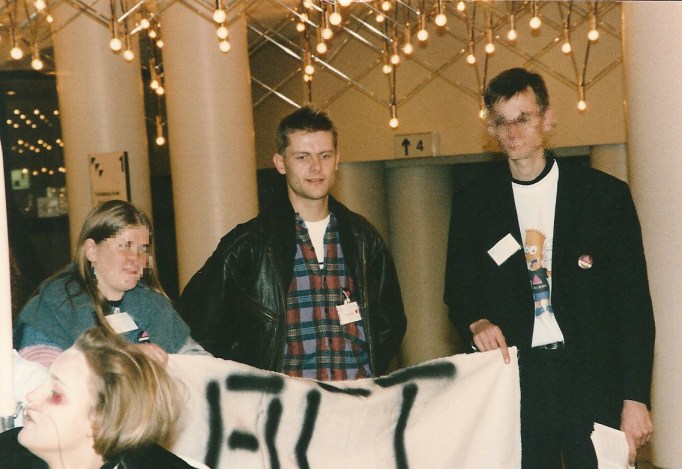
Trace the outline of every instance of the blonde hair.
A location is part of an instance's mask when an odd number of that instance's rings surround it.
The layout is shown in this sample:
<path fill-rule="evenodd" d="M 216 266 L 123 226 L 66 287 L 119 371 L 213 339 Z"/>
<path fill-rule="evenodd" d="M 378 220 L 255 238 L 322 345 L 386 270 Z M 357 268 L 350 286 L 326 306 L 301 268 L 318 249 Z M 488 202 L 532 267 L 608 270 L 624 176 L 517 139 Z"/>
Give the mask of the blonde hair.
<path fill-rule="evenodd" d="M 106 334 L 101 328 L 91 328 L 84 332 L 76 341 L 73 347 L 83 353 L 93 375 L 92 382 L 94 401 L 92 412 L 92 423 L 94 435 L 94 449 L 106 462 L 134 448 L 153 444 L 165 446 L 171 443 L 174 436 L 175 426 L 182 404 L 179 390 L 162 365 L 147 357 L 141 350 L 117 337 Z"/>
<path fill-rule="evenodd" d="M 142 279 L 151 289 L 167 297 L 159 281 L 154 253 L 153 231 L 149 219 L 141 210 L 131 203 L 120 200 L 111 200 L 102 203 L 91 210 L 87 216 L 82 227 L 73 261 L 76 268 L 76 276 L 91 298 L 95 307 L 95 311 L 99 325 L 111 334 L 115 334 L 104 317 L 108 311 L 109 305 L 107 300 L 97 286 L 97 279 L 93 272 L 93 267 L 87 257 L 85 244 L 88 239 L 92 239 L 97 245 L 109 239 L 116 236 L 125 228 L 136 226 L 146 227 L 149 232 L 150 240 L 148 262 L 143 274 Z"/>

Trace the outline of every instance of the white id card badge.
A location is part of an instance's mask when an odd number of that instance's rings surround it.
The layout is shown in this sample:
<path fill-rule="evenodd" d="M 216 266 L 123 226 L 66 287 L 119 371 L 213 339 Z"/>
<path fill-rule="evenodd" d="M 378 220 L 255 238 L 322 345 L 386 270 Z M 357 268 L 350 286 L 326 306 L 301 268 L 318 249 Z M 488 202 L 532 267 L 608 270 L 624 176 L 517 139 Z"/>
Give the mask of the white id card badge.
<path fill-rule="evenodd" d="M 361 320 L 361 316 L 359 310 L 357 302 L 353 302 L 345 303 L 341 305 L 337 305 L 336 307 L 340 322 L 341 325 L 345 325 L 351 323 Z"/>
<path fill-rule="evenodd" d="M 109 324 L 116 333 L 120 334 L 138 329 L 137 325 L 127 312 L 121 312 L 123 313 L 112 314 L 105 316 Z"/>
<path fill-rule="evenodd" d="M 521 248 L 521 247 L 514 237 L 509 233 L 494 245 L 488 252 L 488 253 L 498 266 L 505 262 L 508 258 Z"/>

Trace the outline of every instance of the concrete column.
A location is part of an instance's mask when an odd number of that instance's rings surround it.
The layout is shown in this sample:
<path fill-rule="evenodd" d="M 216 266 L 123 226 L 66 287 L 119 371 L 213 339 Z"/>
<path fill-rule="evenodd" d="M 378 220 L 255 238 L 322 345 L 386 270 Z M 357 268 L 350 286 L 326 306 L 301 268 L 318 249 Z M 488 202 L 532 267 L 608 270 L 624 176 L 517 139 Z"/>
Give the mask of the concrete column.
<path fill-rule="evenodd" d="M 388 228 L 386 194 L 384 178 L 384 162 L 367 162 L 363 163 L 340 163 L 335 184 L 332 191 L 333 196 L 353 211 L 367 218 L 379 232 L 386 242 L 388 242 Z"/>
<path fill-rule="evenodd" d="M 166 99 L 178 254 L 179 283 L 181 289 L 215 249 L 219 239 L 238 224 L 256 216 L 258 209 L 254 133 L 245 18 L 241 17 L 230 28 L 231 51 L 226 54 L 219 50 L 214 24 L 187 8 L 185 4 L 177 2 L 162 13 L 164 47 L 163 51 L 167 95 Z"/>
<path fill-rule="evenodd" d="M 389 228 L 392 252 L 396 263 L 408 322 L 408 327 L 401 354 L 401 366 L 407 366 L 433 358 L 452 355 L 458 348 L 457 336 L 447 316 L 447 310 L 443 300 L 445 263 L 453 187 L 450 168 L 444 165 L 414 166 L 397 165 L 386 169 L 386 183 L 388 196 Z"/>
<path fill-rule="evenodd" d="M 682 120 L 682 94 L 678 91 L 682 78 L 682 28 L 682 2 L 623 2 L 623 31 L 628 133 L 629 171 L 631 188 L 641 221 L 657 327 L 652 403 L 655 432 L 653 439 L 653 461 L 658 468 L 678 468 L 682 459 L 682 402 L 680 395 L 682 388 L 682 322 L 680 318 L 680 305 L 682 301 L 682 273 L 679 268 L 682 262 L 682 162 L 680 155 L 682 140 L 679 124 Z"/>
<path fill-rule="evenodd" d="M 609 144 L 605 145 L 596 145 L 591 147 L 590 154 L 591 166 L 595 168 L 620 179 L 626 182 L 628 181 L 627 152 L 627 148 L 625 144 Z"/>
<path fill-rule="evenodd" d="M 152 209 L 143 94 L 139 57 L 138 52 L 132 62 L 125 62 L 120 54 L 114 54 L 109 47 L 110 33 L 107 26 L 92 19 L 67 2 L 62 2 L 52 12 L 56 26 L 67 24 L 53 34 L 56 76 L 65 162 L 71 244 L 74 249 L 85 217 L 92 207 L 88 154 L 128 151 L 131 200 L 151 217 Z M 108 2 L 99 2 L 91 6 L 101 14 L 109 18 Z"/>

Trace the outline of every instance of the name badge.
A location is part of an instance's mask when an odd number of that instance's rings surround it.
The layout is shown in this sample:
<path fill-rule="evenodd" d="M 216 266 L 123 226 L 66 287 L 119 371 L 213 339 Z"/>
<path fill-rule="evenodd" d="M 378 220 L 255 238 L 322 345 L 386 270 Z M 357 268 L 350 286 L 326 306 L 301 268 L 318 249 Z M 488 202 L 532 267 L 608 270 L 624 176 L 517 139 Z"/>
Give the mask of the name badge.
<path fill-rule="evenodd" d="M 341 325 L 345 325 L 351 323 L 361 320 L 361 316 L 359 310 L 357 302 L 353 302 L 345 303 L 341 305 L 337 305 L 336 307 L 340 322 Z"/>
<path fill-rule="evenodd" d="M 120 334 L 138 329 L 137 325 L 127 312 L 121 312 L 123 313 L 112 314 L 105 316 L 109 324 L 116 333 Z"/>
<path fill-rule="evenodd" d="M 512 255 L 522 247 L 510 233 L 509 233 L 494 245 L 488 252 L 490 256 L 496 263 L 499 266 L 507 260 Z"/>

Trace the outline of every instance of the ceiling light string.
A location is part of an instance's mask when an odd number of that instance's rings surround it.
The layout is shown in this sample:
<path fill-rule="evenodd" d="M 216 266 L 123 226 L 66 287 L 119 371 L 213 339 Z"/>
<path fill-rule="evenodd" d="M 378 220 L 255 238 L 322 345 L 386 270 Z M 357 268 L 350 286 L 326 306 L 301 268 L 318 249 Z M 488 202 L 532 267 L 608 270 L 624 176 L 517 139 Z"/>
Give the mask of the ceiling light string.
<path fill-rule="evenodd" d="M 476 5 L 475 1 L 473 7 L 471 10 L 471 17 L 467 14 L 464 15 L 466 26 L 468 42 L 467 43 L 467 49 L 466 62 L 470 65 L 474 66 L 476 62 L 475 49 L 475 27 Z"/>
<path fill-rule="evenodd" d="M 403 10 L 405 18 L 405 24 L 403 28 L 403 45 L 402 50 L 404 55 L 408 58 L 413 54 L 414 50 L 414 46 L 412 42 L 412 27 L 410 21 L 410 9 L 409 0 L 407 5 L 403 4 Z M 398 9 L 396 6 L 396 13 Z"/>
<path fill-rule="evenodd" d="M 516 1 L 509 2 L 509 17 L 508 15 L 509 23 L 509 29 L 506 36 L 509 42 L 515 43 L 518 38 L 518 33 L 516 29 Z"/>
<path fill-rule="evenodd" d="M 592 10 L 589 16 L 589 26 L 590 28 L 588 32 L 587 36 L 590 41 L 594 42 L 598 40 L 600 35 L 598 28 L 597 5 L 597 1 L 593 1 Z"/>
<path fill-rule="evenodd" d="M 7 3 L 9 22 L 10 20 L 10 38 L 11 42 L 10 57 L 14 60 L 18 60 L 23 59 L 24 53 L 20 46 L 19 37 L 16 28 L 15 19 L 17 15 L 18 2 L 13 2 L 13 5 L 10 5 L 8 0 Z"/>
<path fill-rule="evenodd" d="M 38 32 L 39 24 L 37 20 L 29 24 L 31 36 L 31 66 L 35 71 L 40 71 L 45 67 L 41 56 L 41 52 L 38 43 Z M 38 2 L 35 2 L 36 14 L 47 7 L 43 0 L 39 7 Z M 26 18 L 30 18 L 27 2 L 24 2 L 24 6 Z"/>
<path fill-rule="evenodd" d="M 487 56 L 494 54 L 495 50 L 494 38 L 493 23 L 493 10 L 494 6 L 491 4 L 486 7 L 485 13 L 485 22 L 486 26 L 485 30 L 486 42 L 484 48 Z"/>
<path fill-rule="evenodd" d="M 562 20 L 562 40 L 561 51 L 565 54 L 571 54 L 572 50 L 572 46 L 570 38 L 571 20 L 572 11 L 573 5 L 573 1 L 571 0 L 568 6 L 568 14 L 565 16 L 560 2 L 557 4 Z"/>
<path fill-rule="evenodd" d="M 390 111 L 389 128 L 395 129 L 399 126 L 399 122 L 397 108 L 396 86 L 397 80 L 396 76 L 398 72 L 394 66 L 393 71 L 389 77 L 390 97 Z"/>
<path fill-rule="evenodd" d="M 532 16 L 529 22 L 529 26 L 533 31 L 537 31 L 542 25 L 542 21 L 539 14 L 539 9 L 537 4 L 537 0 L 532 0 L 531 10 Z"/>

